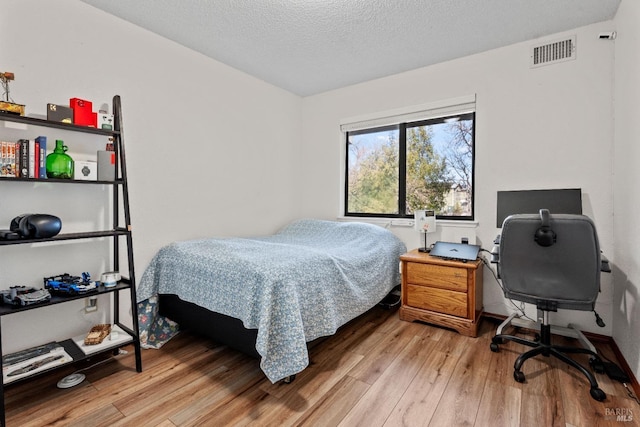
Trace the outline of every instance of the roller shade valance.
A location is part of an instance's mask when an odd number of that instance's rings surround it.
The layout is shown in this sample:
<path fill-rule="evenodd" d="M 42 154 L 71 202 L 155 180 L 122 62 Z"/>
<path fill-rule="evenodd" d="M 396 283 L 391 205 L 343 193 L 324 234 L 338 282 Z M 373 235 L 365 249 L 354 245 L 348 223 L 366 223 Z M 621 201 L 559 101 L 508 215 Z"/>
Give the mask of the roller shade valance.
<path fill-rule="evenodd" d="M 449 99 L 426 104 L 402 108 L 345 119 L 340 121 L 340 130 L 343 132 L 348 132 L 385 126 L 401 123 L 412 122 L 422 120 L 474 112 L 476 107 L 476 94 L 468 96 Z"/>

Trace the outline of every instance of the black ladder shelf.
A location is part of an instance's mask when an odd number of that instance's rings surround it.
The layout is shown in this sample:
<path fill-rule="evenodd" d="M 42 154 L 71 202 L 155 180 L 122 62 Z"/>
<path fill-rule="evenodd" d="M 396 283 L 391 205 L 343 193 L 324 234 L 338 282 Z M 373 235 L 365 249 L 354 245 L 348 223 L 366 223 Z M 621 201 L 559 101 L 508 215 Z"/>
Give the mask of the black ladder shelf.
<path fill-rule="evenodd" d="M 12 314 L 98 295 L 113 294 L 112 317 L 114 323 L 128 335 L 127 339 L 112 345 L 106 345 L 95 352 L 86 355 L 71 338 L 57 343 L 62 346 L 72 359 L 71 363 L 91 358 L 97 354 L 108 352 L 116 352 L 121 346 L 133 344 L 135 351 L 136 372 L 142 372 L 142 364 L 137 311 L 135 278 L 127 176 L 121 105 L 120 97 L 116 95 L 113 100 L 114 126 L 113 130 L 100 129 L 29 117 L 0 113 L 0 122 L 13 122 L 45 128 L 62 129 L 68 131 L 92 134 L 112 139 L 115 153 L 115 179 L 111 181 L 96 181 L 0 177 L 0 184 L 21 183 L 12 185 L 21 185 L 38 182 L 45 182 L 63 185 L 78 184 L 110 185 L 112 189 L 112 211 L 111 228 L 106 230 L 61 234 L 51 238 L 35 239 L 0 240 L 0 246 L 7 246 L 45 242 L 52 245 L 59 241 L 84 239 L 113 238 L 110 264 L 113 270 L 121 273 L 121 280 L 113 287 L 100 286 L 95 290 L 79 294 L 66 296 L 52 295 L 51 301 L 27 306 L 12 306 L 0 304 L 0 356 L 2 356 L 2 317 Z M 120 293 L 129 291 L 132 316 L 132 329 L 120 322 Z M 0 381 L 0 425 L 5 426 L 4 376 Z M 127 272 L 120 272 L 120 254 L 121 246 L 125 247 L 127 259 Z M 41 371 L 36 374 L 15 380 L 11 384 L 27 380 L 65 365 L 58 365 L 53 368 Z M 120 224 L 121 215 L 125 224 Z M 5 283 L 3 287 L 9 286 Z"/>

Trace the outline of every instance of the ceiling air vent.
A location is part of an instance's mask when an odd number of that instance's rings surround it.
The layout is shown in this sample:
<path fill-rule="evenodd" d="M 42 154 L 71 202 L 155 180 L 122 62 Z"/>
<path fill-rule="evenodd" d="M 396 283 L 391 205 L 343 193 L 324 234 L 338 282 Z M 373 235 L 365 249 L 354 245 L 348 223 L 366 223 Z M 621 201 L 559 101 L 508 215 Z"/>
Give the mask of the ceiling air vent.
<path fill-rule="evenodd" d="M 569 38 L 533 47 L 532 49 L 530 67 L 534 68 L 555 63 L 576 59 L 576 35 Z"/>

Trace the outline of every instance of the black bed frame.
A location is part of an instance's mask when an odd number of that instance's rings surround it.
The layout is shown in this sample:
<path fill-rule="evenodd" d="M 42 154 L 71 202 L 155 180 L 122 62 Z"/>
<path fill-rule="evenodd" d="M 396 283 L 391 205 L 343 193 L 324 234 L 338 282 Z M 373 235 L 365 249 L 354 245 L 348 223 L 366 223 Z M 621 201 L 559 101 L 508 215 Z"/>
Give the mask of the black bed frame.
<path fill-rule="evenodd" d="M 246 329 L 241 320 L 208 310 L 192 303 L 181 300 L 178 296 L 169 294 L 159 294 L 159 306 L 160 314 L 176 322 L 183 327 L 206 337 L 256 358 L 261 358 L 255 347 L 258 329 Z"/>
<path fill-rule="evenodd" d="M 192 303 L 181 300 L 177 295 L 169 294 L 159 294 L 159 308 L 160 314 L 178 323 L 182 328 L 187 329 L 255 358 L 261 358 L 255 347 L 258 330 L 245 328 L 241 320 L 222 314 L 211 311 Z M 398 285 L 378 304 L 387 309 L 397 309 L 400 302 L 400 285 Z M 307 342 L 308 346 L 314 345 L 323 340 L 323 336 L 311 342 Z M 284 382 L 291 382 L 296 376 L 292 376 Z"/>

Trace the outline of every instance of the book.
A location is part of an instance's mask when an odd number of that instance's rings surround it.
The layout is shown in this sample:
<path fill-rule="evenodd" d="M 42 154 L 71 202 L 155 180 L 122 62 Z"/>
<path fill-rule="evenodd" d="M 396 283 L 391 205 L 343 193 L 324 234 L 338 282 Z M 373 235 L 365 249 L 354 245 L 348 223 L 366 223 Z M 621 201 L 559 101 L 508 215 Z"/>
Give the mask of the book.
<path fill-rule="evenodd" d="M 20 149 L 20 158 L 19 162 L 20 178 L 29 178 L 29 140 L 23 139 L 19 139 Z"/>
<path fill-rule="evenodd" d="M 20 168 L 21 148 L 21 143 L 17 141 L 14 145 L 14 150 L 15 154 L 14 159 L 15 169 L 15 175 L 16 177 L 20 177 Z"/>
<path fill-rule="evenodd" d="M 8 165 L 7 176 L 10 177 L 16 177 L 16 173 L 15 152 L 16 144 L 12 142 L 7 142 L 8 148 Z"/>
<path fill-rule="evenodd" d="M 0 141 L 0 150 L 1 154 L 0 161 L 0 176 L 5 177 L 8 175 L 8 169 L 7 171 L 8 163 L 8 143 L 4 141 Z"/>
<path fill-rule="evenodd" d="M 37 136 L 36 141 L 39 145 L 39 172 L 38 176 L 41 180 L 47 178 L 46 171 L 46 155 L 47 136 Z"/>
<path fill-rule="evenodd" d="M 39 178 L 40 170 L 40 149 L 39 144 L 36 140 L 34 143 L 34 170 L 33 177 L 37 179 Z"/>
<path fill-rule="evenodd" d="M 29 153 L 28 158 L 28 177 L 31 178 L 35 178 L 35 173 L 36 169 L 35 162 L 36 157 L 35 156 L 35 140 L 31 139 L 29 140 L 28 153 Z"/>
<path fill-rule="evenodd" d="M 20 176 L 19 166 L 20 150 L 20 144 L 21 143 L 18 142 L 14 143 L 14 166 L 15 164 L 14 172 L 16 177 Z"/>

